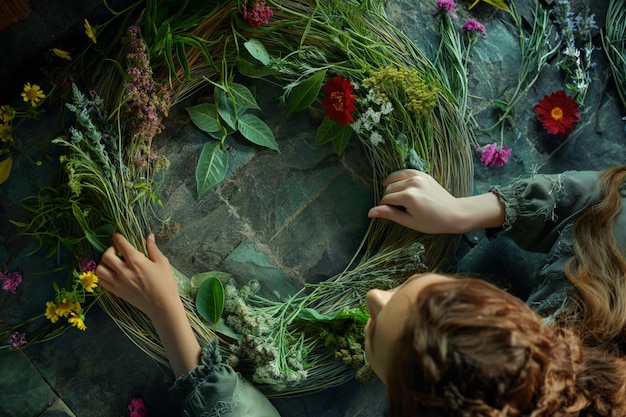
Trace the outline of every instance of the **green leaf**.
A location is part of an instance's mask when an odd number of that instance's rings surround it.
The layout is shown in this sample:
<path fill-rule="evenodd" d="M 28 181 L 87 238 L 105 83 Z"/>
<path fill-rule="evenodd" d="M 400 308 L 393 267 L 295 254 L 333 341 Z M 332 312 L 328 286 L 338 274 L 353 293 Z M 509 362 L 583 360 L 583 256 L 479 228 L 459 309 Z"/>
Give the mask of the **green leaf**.
<path fill-rule="evenodd" d="M 232 99 L 227 96 L 223 90 L 216 88 L 214 94 L 217 105 L 217 109 L 218 113 L 221 118 L 227 125 L 229 127 L 235 130 L 237 129 L 237 116 L 235 108 L 235 103 Z"/>
<path fill-rule="evenodd" d="M 270 56 L 263 44 L 257 39 L 254 38 L 244 43 L 245 48 L 252 56 L 264 65 L 268 65 L 270 61 Z"/>
<path fill-rule="evenodd" d="M 251 114 L 243 114 L 238 122 L 238 127 L 241 134 L 250 141 L 258 145 L 264 146 L 273 150 L 278 151 L 278 145 L 271 130 L 268 125 L 255 115 Z"/>
<path fill-rule="evenodd" d="M 209 277 L 199 286 L 196 301 L 196 308 L 199 314 L 206 320 L 212 323 L 217 323 L 222 315 L 225 297 L 223 285 L 219 279 L 215 277 Z"/>
<path fill-rule="evenodd" d="M 98 251 L 102 253 L 111 245 L 112 236 L 115 231 L 115 226 L 111 224 L 106 224 L 97 228 L 92 232 L 86 232 L 86 238 L 94 248 Z"/>
<path fill-rule="evenodd" d="M 206 103 L 186 108 L 192 122 L 201 130 L 210 134 L 220 131 L 217 119 L 218 115 L 215 104 Z"/>
<path fill-rule="evenodd" d="M 239 56 L 237 62 L 237 69 L 240 74 L 247 77 L 252 78 L 262 78 L 269 75 L 276 75 L 278 72 L 265 66 L 258 65 L 243 57 Z"/>
<path fill-rule="evenodd" d="M 208 279 L 213 278 L 217 278 L 223 283 L 227 282 L 231 277 L 232 275 L 226 272 L 218 271 L 212 271 L 193 275 L 190 281 L 190 293 L 192 298 L 195 297 L 199 289 L 204 282 Z"/>
<path fill-rule="evenodd" d="M 328 322 L 338 320 L 351 320 L 358 324 L 365 325 L 369 317 L 368 314 L 358 309 L 343 308 L 338 311 L 333 313 L 323 314 L 320 313 L 314 309 L 310 308 L 305 308 L 297 313 L 297 319 L 312 322 Z"/>
<path fill-rule="evenodd" d="M 310 106 L 315 100 L 319 94 L 326 74 L 325 70 L 318 72 L 294 87 L 289 95 L 287 106 L 287 111 L 290 113 L 301 111 Z"/>
<path fill-rule="evenodd" d="M 315 144 L 321 145 L 332 142 L 337 154 L 341 154 L 347 145 L 349 139 L 353 131 L 350 125 L 342 126 L 325 116 L 316 133 Z"/>
<path fill-rule="evenodd" d="M 235 83 L 229 83 L 228 86 L 229 91 L 232 95 L 235 102 L 238 108 L 244 107 L 250 109 L 260 109 L 260 108 L 252 94 L 248 88 L 243 85 Z"/>
<path fill-rule="evenodd" d="M 223 180 L 226 174 L 228 158 L 228 154 L 222 149 L 220 142 L 209 143 L 205 144 L 201 153 L 196 169 L 196 175 L 197 189 L 199 197 L 203 196 L 209 189 L 218 184 Z"/>

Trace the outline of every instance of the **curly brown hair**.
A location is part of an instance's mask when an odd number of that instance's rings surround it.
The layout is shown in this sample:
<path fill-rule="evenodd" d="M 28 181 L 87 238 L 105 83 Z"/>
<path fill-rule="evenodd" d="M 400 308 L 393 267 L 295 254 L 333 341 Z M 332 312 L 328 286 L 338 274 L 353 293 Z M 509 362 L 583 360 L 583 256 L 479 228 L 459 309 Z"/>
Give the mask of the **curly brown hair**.
<path fill-rule="evenodd" d="M 626 260 L 612 232 L 622 208 L 620 187 L 626 176 L 626 167 L 616 167 L 605 171 L 601 177 L 603 200 L 587 210 L 577 219 L 574 230 L 574 256 L 567 265 L 566 274 L 580 293 L 567 318 L 557 324 L 548 325 L 521 300 L 482 280 L 467 278 L 431 284 L 423 288 L 413 305 L 402 336 L 396 345 L 387 376 L 387 389 L 391 417 L 479 417 L 626 416 L 626 362 L 624 358 L 624 329 L 626 325 Z"/>

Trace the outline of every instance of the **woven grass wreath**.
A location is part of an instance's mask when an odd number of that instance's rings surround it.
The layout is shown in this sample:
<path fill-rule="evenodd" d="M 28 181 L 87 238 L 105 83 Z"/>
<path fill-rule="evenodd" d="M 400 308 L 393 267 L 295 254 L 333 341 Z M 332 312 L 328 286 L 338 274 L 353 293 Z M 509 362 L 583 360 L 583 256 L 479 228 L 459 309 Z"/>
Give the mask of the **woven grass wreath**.
<path fill-rule="evenodd" d="M 80 60 L 83 74 L 90 74 L 93 93 L 85 93 L 75 86 L 67 107 L 77 116 L 68 138 L 54 140 L 67 150 L 61 160 L 68 181 L 48 199 L 67 220 L 68 236 L 78 236 L 64 241 L 77 259 L 94 257 L 107 247 L 112 231 L 117 230 L 145 252 L 144 237 L 150 229 L 152 207 L 160 202 L 154 173 L 167 167 L 162 159 L 151 154 L 151 141 L 160 131 L 171 106 L 205 88 L 213 88 L 214 101 L 188 109 L 193 122 L 213 138 L 205 145 L 196 170 L 199 196 L 223 179 L 228 156 L 224 143 L 234 132 L 256 144 L 275 150 L 277 145 L 266 124 L 247 110 L 259 107 L 247 86 L 234 82 L 233 74 L 270 80 L 283 88 L 281 103 L 290 113 L 321 105 L 326 112 L 317 132 L 316 144 L 330 144 L 341 154 L 349 140 L 359 140 L 371 163 L 373 184 L 379 184 L 389 173 L 403 166 L 427 171 L 454 195 L 463 196 L 471 193 L 473 137 L 443 75 L 402 32 L 387 20 L 381 1 L 326 0 L 207 1 L 143 0 L 116 14 L 121 29 L 111 36 L 105 61 Z M 225 357 L 271 396 L 318 390 L 346 381 L 365 365 L 362 330 L 367 318 L 363 295 L 371 288 L 392 288 L 409 274 L 439 267 L 457 242 L 455 237 L 422 235 L 384 220 L 372 220 L 363 240 L 359 256 L 346 270 L 318 284 L 307 285 L 285 302 L 259 297 L 253 282 L 239 289 L 233 286 L 226 273 L 213 272 L 190 278 L 174 269 L 192 326 L 202 344 L 219 337 Z M 103 290 L 96 299 L 130 339 L 157 361 L 168 362 L 150 321 L 142 313 Z M 44 224 L 45 212 L 34 210 L 35 224 Z M 104 28 L 95 28 L 96 36 L 105 36 Z M 375 201 L 379 200 L 382 189 L 375 189 Z"/>

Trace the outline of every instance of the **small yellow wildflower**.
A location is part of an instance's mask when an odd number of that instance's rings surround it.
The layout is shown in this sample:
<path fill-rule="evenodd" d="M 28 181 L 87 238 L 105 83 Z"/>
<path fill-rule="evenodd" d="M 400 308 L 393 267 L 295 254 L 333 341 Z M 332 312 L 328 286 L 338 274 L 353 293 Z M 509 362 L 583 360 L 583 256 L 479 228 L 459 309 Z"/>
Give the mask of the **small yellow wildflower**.
<path fill-rule="evenodd" d="M 63 59 L 65 59 L 71 61 L 72 59 L 69 52 L 67 51 L 56 48 L 52 48 L 51 51 L 55 55 Z"/>
<path fill-rule="evenodd" d="M 56 307 L 56 312 L 59 317 L 66 317 L 72 312 L 80 308 L 80 304 L 76 303 L 72 303 L 70 299 L 66 298 L 64 298 Z"/>
<path fill-rule="evenodd" d="M 36 166 L 40 166 L 39 167 L 43 165 L 43 162 L 40 160 L 39 160 L 35 162 Z"/>
<path fill-rule="evenodd" d="M 72 314 L 68 321 L 72 326 L 76 327 L 80 330 L 83 331 L 87 328 L 84 322 L 85 317 L 84 316 L 81 311 L 77 313 L 72 312 Z"/>
<path fill-rule="evenodd" d="M 45 95 L 39 86 L 35 84 L 31 85 L 29 82 L 24 85 L 24 92 L 20 93 L 24 101 L 26 102 L 30 101 L 33 107 L 42 99 L 46 97 Z"/>
<path fill-rule="evenodd" d="M 12 126 L 9 124 L 4 124 L 0 123 L 0 141 L 5 142 L 13 142 L 12 131 Z"/>
<path fill-rule="evenodd" d="M 96 274 L 91 271 L 87 271 L 80 274 L 79 278 L 84 288 L 87 292 L 89 292 L 93 293 L 95 288 L 98 286 L 98 278 Z"/>
<path fill-rule="evenodd" d="M 56 309 L 56 305 L 53 302 L 50 301 L 46 302 L 46 306 L 45 317 L 49 319 L 52 323 L 55 323 L 59 320 L 59 316 Z"/>
<path fill-rule="evenodd" d="M 85 33 L 89 39 L 91 39 L 94 44 L 97 43 L 95 32 L 92 27 L 89 23 L 87 19 L 85 19 L 84 22 Z"/>
<path fill-rule="evenodd" d="M 14 119 L 16 113 L 14 109 L 9 105 L 3 105 L 1 106 L 0 107 L 0 118 L 3 122 L 7 123 Z"/>

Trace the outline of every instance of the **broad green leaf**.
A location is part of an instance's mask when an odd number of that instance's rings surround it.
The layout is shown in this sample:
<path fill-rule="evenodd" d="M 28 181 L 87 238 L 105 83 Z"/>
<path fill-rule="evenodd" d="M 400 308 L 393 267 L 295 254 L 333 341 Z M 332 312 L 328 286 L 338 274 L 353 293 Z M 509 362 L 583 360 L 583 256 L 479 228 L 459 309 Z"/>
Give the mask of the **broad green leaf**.
<path fill-rule="evenodd" d="M 244 43 L 246 50 L 256 59 L 264 65 L 268 65 L 270 61 L 270 56 L 266 49 L 260 40 L 254 38 Z"/>
<path fill-rule="evenodd" d="M 304 110 L 312 104 L 319 94 L 326 74 L 325 70 L 318 72 L 294 87 L 290 93 L 287 105 L 287 109 L 289 113 L 292 113 Z"/>
<path fill-rule="evenodd" d="M 241 134 L 250 141 L 258 145 L 264 146 L 273 150 L 278 151 L 278 145 L 271 130 L 268 125 L 255 115 L 251 114 L 245 114 L 238 120 L 238 127 Z"/>
<path fill-rule="evenodd" d="M 343 308 L 338 311 L 333 313 L 323 314 L 320 313 L 314 309 L 310 308 L 305 308 L 298 312 L 297 317 L 298 319 L 311 322 L 328 322 L 336 320 L 351 320 L 359 324 L 365 325 L 369 317 L 368 314 L 358 309 L 353 309 Z"/>
<path fill-rule="evenodd" d="M 219 279 L 215 277 L 209 277 L 199 286 L 196 301 L 196 308 L 199 314 L 206 320 L 212 323 L 218 323 L 223 311 L 225 297 L 223 285 Z"/>
<path fill-rule="evenodd" d="M 243 85 L 235 83 L 228 84 L 229 91 L 232 95 L 234 100 L 237 105 L 238 109 L 243 107 L 250 109 L 261 109 L 249 89 Z"/>
<path fill-rule="evenodd" d="M 261 78 L 270 75 L 274 75 L 278 72 L 265 66 L 258 65 L 243 57 L 239 56 L 237 60 L 237 69 L 240 74 L 247 77 L 252 78 Z"/>
<path fill-rule="evenodd" d="M 214 94 L 217 105 L 217 110 L 220 117 L 225 122 L 227 126 L 235 130 L 237 129 L 237 115 L 235 109 L 235 103 L 232 99 L 227 96 L 223 90 L 216 88 Z"/>
<path fill-rule="evenodd" d="M 201 153 L 196 169 L 196 175 L 197 189 L 199 197 L 203 196 L 207 191 L 222 181 L 226 174 L 228 158 L 228 154 L 222 149 L 220 142 L 210 142 L 205 144 Z"/>
<path fill-rule="evenodd" d="M 337 154 L 341 155 L 347 146 L 349 140 L 352 133 L 352 128 L 349 126 L 344 126 L 341 131 L 339 136 L 333 139 L 333 146 Z"/>
<path fill-rule="evenodd" d="M 201 130 L 207 133 L 211 134 L 216 132 L 220 132 L 220 138 L 221 134 L 217 120 L 218 114 L 215 104 L 205 103 L 186 108 L 192 122 Z"/>
<path fill-rule="evenodd" d="M 13 161 L 12 157 L 8 157 L 8 158 L 2 161 L 0 161 L 0 184 L 1 184 L 7 180 L 10 174 L 10 173 L 12 166 Z"/>
<path fill-rule="evenodd" d="M 115 231 L 115 226 L 111 224 L 106 224 L 97 228 L 92 232 L 90 231 L 86 232 L 86 238 L 94 248 L 98 251 L 102 253 L 111 245 L 112 236 Z"/>
<path fill-rule="evenodd" d="M 216 271 L 211 271 L 194 275 L 190 281 L 191 286 L 190 289 L 192 298 L 195 297 L 201 285 L 208 279 L 213 278 L 217 278 L 223 283 L 227 282 L 232 275 L 226 272 Z"/>
<path fill-rule="evenodd" d="M 320 145 L 330 142 L 332 142 L 337 154 L 341 154 L 347 145 L 349 139 L 353 131 L 349 125 L 341 126 L 327 117 L 325 117 L 317 131 L 315 140 L 315 144 Z"/>

